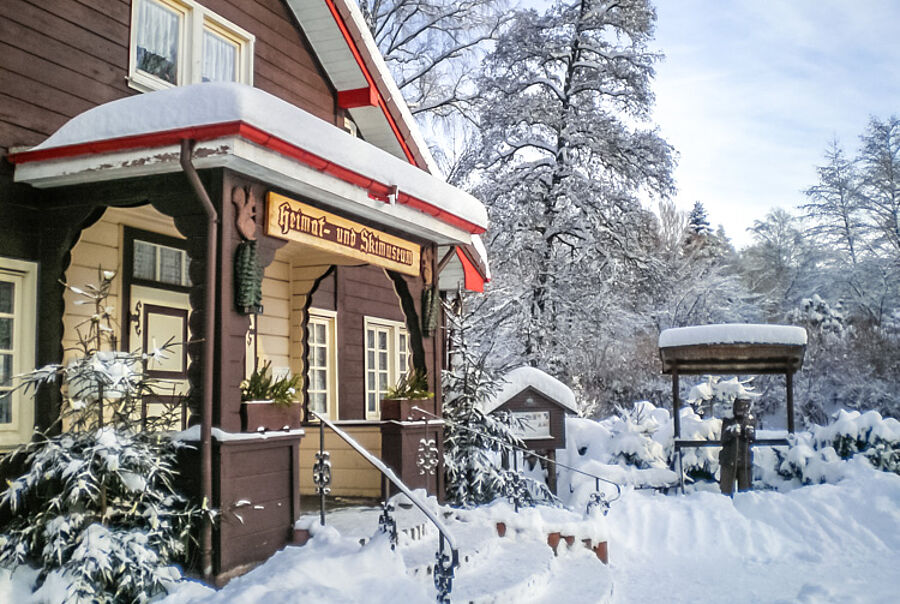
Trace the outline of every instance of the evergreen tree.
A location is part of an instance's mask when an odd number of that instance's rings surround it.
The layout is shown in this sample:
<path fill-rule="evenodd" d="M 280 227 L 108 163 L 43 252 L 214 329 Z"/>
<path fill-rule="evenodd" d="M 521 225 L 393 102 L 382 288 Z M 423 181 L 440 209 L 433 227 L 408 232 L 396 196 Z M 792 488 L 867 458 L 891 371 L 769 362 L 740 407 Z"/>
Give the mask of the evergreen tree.
<path fill-rule="evenodd" d="M 540 501 L 552 502 L 554 497 L 545 486 L 510 469 L 503 469 L 498 462 L 502 456 L 512 451 L 512 447 L 524 448 L 524 442 L 514 434 L 514 419 L 506 413 L 485 414 L 482 406 L 498 389 L 502 382 L 497 373 L 489 368 L 486 361 L 490 351 L 479 351 L 469 345 L 473 316 L 463 314 L 464 294 L 456 295 L 455 304 L 446 306 L 449 328 L 449 370 L 443 372 L 445 433 L 444 441 L 448 499 L 456 506 L 469 507 L 490 502 L 500 497 L 505 497 L 522 505 L 533 505 Z"/>
<path fill-rule="evenodd" d="M 713 232 L 710 226 L 706 209 L 700 201 L 696 201 L 690 213 L 688 220 L 688 230 L 691 235 L 705 238 L 711 236 Z"/>
<path fill-rule="evenodd" d="M 114 273 L 101 271 L 98 285 L 68 288 L 94 305 L 94 313 L 78 327 L 79 355 L 66 365 L 48 365 L 22 377 L 21 387 L 30 390 L 62 383 L 63 401 L 59 426 L 65 430 L 57 435 L 37 434 L 35 439 L 13 451 L 5 461 L 23 460 L 26 472 L 10 482 L 0 496 L 0 504 L 12 515 L 0 533 L 0 564 L 10 568 L 27 563 L 41 568 L 36 587 L 53 578 L 65 586 L 65 602 L 142 602 L 164 591 L 164 584 L 181 576 L 170 565 L 185 558 L 191 526 L 203 514 L 175 491 L 175 446 L 164 432 L 152 429 L 165 427 L 169 418 L 149 418 L 148 430 L 141 425 L 141 397 L 151 393 L 154 385 L 143 375 L 142 366 L 151 358 L 115 351 L 109 340 L 113 333 L 111 309 L 106 303 Z M 150 356 L 166 356 L 173 343 L 168 343 Z"/>

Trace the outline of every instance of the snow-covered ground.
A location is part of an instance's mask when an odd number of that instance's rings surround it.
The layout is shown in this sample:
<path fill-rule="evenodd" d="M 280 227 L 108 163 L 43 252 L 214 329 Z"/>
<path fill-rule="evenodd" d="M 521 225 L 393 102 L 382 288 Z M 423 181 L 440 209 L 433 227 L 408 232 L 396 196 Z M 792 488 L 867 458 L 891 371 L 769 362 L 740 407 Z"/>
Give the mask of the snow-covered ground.
<path fill-rule="evenodd" d="M 663 495 L 651 489 L 625 488 L 606 516 L 583 517 L 584 503 L 595 481 L 566 472 L 559 479 L 573 512 L 555 508 L 525 509 L 516 514 L 506 502 L 467 511 L 438 507 L 434 499 L 427 500 L 432 512 L 439 515 L 459 545 L 461 564 L 453 584 L 454 602 L 577 603 L 612 602 L 711 602 L 900 603 L 900 474 L 876 470 L 872 464 L 894 468 L 897 462 L 883 444 L 897 442 L 899 423 L 871 414 L 841 413 L 833 424 L 802 434 L 781 461 L 760 448 L 754 474 L 757 485 L 775 487 L 737 494 L 733 499 L 720 495 L 714 482 L 690 485 L 687 495 Z M 432 528 L 422 536 L 418 527 L 427 523 L 419 511 L 401 508 L 396 512 L 397 523 L 419 539 L 402 534 L 396 551 L 377 530 L 377 511 L 344 510 L 329 515 L 329 526 L 319 527 L 314 513 L 300 521 L 314 536 L 304 547 L 288 547 L 218 592 L 190 580 L 176 584 L 164 604 L 217 603 L 275 604 L 312 601 L 329 603 L 434 602 L 431 572 L 438 539 Z M 570 420 L 568 448 L 560 458 L 585 470 L 634 485 L 648 485 L 675 475 L 653 460 L 665 458 L 670 419 L 663 411 L 646 407 L 639 416 L 601 422 Z M 52 602 L 63 586 L 48 581 L 38 594 L 30 595 L 36 572 L 24 567 L 13 576 L 0 569 L 0 603 Z M 843 461 L 829 444 L 876 443 L 885 450 L 874 456 L 870 448 Z M 605 566 L 580 541 L 608 539 L 610 566 Z M 548 531 L 575 536 L 573 548 L 561 543 L 556 556 L 546 542 Z M 697 420 L 685 409 L 681 424 L 703 431 L 718 420 Z M 642 470 L 614 463 L 624 452 L 650 465 Z M 497 537 L 496 521 L 506 522 L 506 537 Z"/>
<path fill-rule="evenodd" d="M 627 491 L 612 508 L 607 519 L 611 565 L 605 568 L 587 549 L 561 547 L 556 558 L 536 531 L 498 539 L 489 513 L 469 514 L 468 522 L 450 521 L 470 561 L 461 568 L 454 584 L 454 601 L 511 602 L 786 602 L 895 603 L 900 594 L 900 476 L 872 470 L 859 460 L 841 483 L 808 486 L 784 492 L 762 491 L 737 494 L 733 500 L 714 492 L 697 491 L 683 496 L 664 496 L 645 491 Z M 166 600 L 166 604 L 243 602 L 273 604 L 304 601 L 343 602 L 432 602 L 435 596 L 430 577 L 409 570 L 433 556 L 435 542 L 407 543 L 393 553 L 383 538 L 364 547 L 328 528 L 303 547 L 289 547 L 258 568 L 215 593 L 195 584 L 186 584 Z"/>

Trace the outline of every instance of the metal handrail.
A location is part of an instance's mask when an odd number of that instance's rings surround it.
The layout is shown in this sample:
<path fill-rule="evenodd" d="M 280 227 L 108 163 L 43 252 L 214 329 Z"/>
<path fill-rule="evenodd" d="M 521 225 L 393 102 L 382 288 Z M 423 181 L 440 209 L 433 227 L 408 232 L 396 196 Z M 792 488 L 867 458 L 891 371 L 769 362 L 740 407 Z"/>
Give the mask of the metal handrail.
<path fill-rule="evenodd" d="M 315 411 L 308 412 L 320 421 L 320 452 L 324 452 L 324 426 L 328 426 L 331 430 L 349 445 L 384 476 L 418 508 L 437 529 L 439 533 L 439 550 L 436 557 L 437 561 L 434 570 L 435 583 L 438 588 L 438 603 L 447 601 L 454 569 L 459 566 L 459 555 L 456 542 L 443 522 L 415 496 L 412 492 L 396 475 L 390 468 L 332 422 Z M 443 554 L 445 541 L 449 546 L 451 551 L 449 568 L 444 566 L 447 557 Z M 324 524 L 324 490 L 320 490 L 321 500 L 321 524 Z M 449 572 L 449 577 L 442 577 L 446 582 L 445 587 L 439 586 L 439 574 L 445 574 Z M 387 499 L 390 491 L 385 491 L 385 510 L 388 510 Z M 445 588 L 447 593 L 442 593 Z"/>
<path fill-rule="evenodd" d="M 473 428 L 455 422 L 445 417 L 441 417 L 417 406 L 413 406 L 412 410 L 434 417 L 461 429 L 478 434 L 483 437 L 493 441 L 508 449 L 521 451 L 535 458 L 546 461 L 555 465 L 569 470 L 595 479 L 595 486 L 597 491 L 600 491 L 599 484 L 600 481 L 613 485 L 616 489 L 617 493 L 615 497 L 606 503 L 611 503 L 617 500 L 621 497 L 621 485 L 615 482 L 610 480 L 568 465 L 538 454 L 530 449 L 511 444 L 503 440 Z"/>

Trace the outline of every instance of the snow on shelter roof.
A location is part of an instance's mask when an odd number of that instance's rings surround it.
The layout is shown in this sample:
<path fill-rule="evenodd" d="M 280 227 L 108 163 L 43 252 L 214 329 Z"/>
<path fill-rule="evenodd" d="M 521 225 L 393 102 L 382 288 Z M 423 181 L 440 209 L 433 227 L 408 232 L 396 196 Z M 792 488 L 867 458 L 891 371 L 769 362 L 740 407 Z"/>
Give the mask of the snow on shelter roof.
<path fill-rule="evenodd" d="M 807 339 L 807 332 L 803 328 L 792 326 L 757 324 L 722 324 L 686 327 L 664 330 L 659 336 L 659 352 L 665 374 L 739 374 L 794 373 L 802 367 Z"/>
<path fill-rule="evenodd" d="M 683 346 L 725 344 L 755 344 L 772 345 L 803 346 L 807 344 L 807 334 L 805 329 L 795 326 L 760 324 L 714 324 L 710 325 L 695 326 L 667 329 L 662 331 L 659 337 L 659 348 L 665 348 Z"/>
<path fill-rule="evenodd" d="M 484 413 L 490 413 L 530 386 L 552 400 L 574 413 L 578 412 L 575 396 L 573 391 L 567 386 L 555 378 L 537 368 L 527 366 L 523 366 L 508 372 L 503 378 L 505 382 L 497 393 L 484 403 Z"/>
<path fill-rule="evenodd" d="M 487 225 L 487 210 L 477 199 L 411 164 L 348 133 L 271 94 L 246 85 L 231 83 L 203 83 L 137 95 L 109 102 L 89 110 L 70 120 L 44 142 L 30 150 L 9 157 L 17 166 L 16 180 L 42 186 L 59 186 L 53 183 L 54 174 L 72 179 L 71 168 L 56 165 L 65 159 L 179 144 L 181 139 L 208 140 L 239 137 L 345 181 L 367 189 L 371 197 L 387 199 L 392 187 L 397 186 L 396 201 L 469 233 L 482 233 Z M 97 168 L 83 171 L 82 179 L 103 179 Z M 32 164 L 49 163 L 42 171 L 28 170 Z M 146 162 L 141 165 L 146 173 Z"/>

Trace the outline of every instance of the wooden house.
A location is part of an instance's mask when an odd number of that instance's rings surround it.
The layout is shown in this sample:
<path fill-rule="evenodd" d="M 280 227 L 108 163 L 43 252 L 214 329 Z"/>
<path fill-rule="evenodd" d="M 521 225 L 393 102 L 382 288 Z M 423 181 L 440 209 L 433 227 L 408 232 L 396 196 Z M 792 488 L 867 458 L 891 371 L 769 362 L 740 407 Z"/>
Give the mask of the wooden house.
<path fill-rule="evenodd" d="M 117 272 L 110 303 L 118 311 L 120 348 L 145 351 L 169 339 L 192 342 L 181 353 L 145 369 L 169 383 L 146 406 L 185 404 L 182 427 L 197 423 L 198 455 L 184 461 L 183 474 L 196 478 L 196 491 L 223 512 L 210 540 L 204 541 L 203 572 L 221 582 L 285 545 L 300 509 L 300 493 L 312 493 L 313 438 L 303 438 L 303 429 L 256 434 L 242 422 L 240 382 L 264 361 L 277 373 L 303 376 L 301 398 L 307 430 L 316 412 L 332 420 L 415 485 L 439 492 L 441 475 L 416 472 L 413 431 L 424 431 L 440 444 L 440 425 L 381 418 L 384 391 L 412 368 L 427 375 L 434 413 L 439 416 L 443 334 L 435 317 L 440 288 L 482 288 L 488 272 L 476 238 L 487 226 L 483 204 L 442 180 L 353 0 L 112 0 L 108 2 L 7 0 L 0 4 L 0 323 L 0 378 L 0 448 L 28 440 L 34 427 L 48 426 L 58 414 L 59 394 L 44 391 L 34 399 L 10 388 L 9 376 L 61 360 L 84 310 L 60 284 L 90 282 L 100 268 Z M 379 474 L 330 434 L 335 493 L 378 496 L 382 489 Z M 264 270 L 259 304 L 238 305 L 235 254 L 251 240 Z M 239 523 L 229 513 L 240 500 L 252 501 Z"/>

